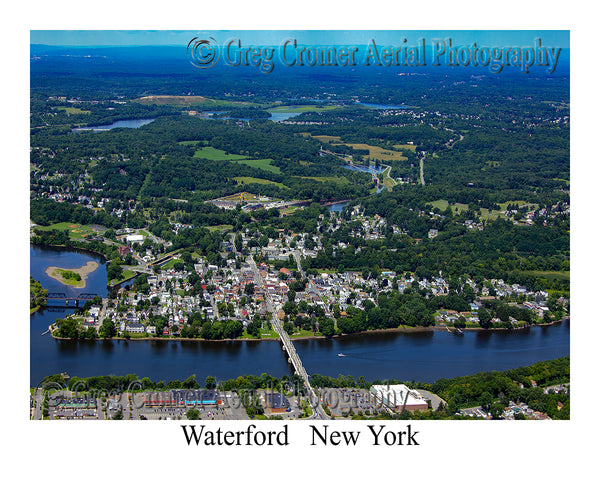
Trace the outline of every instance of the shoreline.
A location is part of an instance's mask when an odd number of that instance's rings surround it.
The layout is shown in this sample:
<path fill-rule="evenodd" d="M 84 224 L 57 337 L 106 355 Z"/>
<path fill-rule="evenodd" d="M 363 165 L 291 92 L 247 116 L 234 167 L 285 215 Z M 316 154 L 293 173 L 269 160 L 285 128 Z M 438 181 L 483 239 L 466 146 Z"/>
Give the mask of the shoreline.
<path fill-rule="evenodd" d="M 264 341 L 280 341 L 280 337 L 256 338 L 242 338 L 212 339 L 176 337 L 132 337 L 128 338 L 122 337 L 113 337 L 109 338 L 98 338 L 93 340 L 85 339 L 76 339 L 87 341 L 121 340 L 126 341 L 176 341 L 211 342 Z M 328 337 L 322 335 L 295 337 L 290 337 L 291 340 L 331 339 L 366 334 L 389 333 L 418 333 L 439 331 L 446 332 L 446 327 L 437 326 L 429 327 L 425 327 L 420 326 L 410 328 L 400 327 L 389 329 L 382 329 L 370 330 L 348 334 L 335 335 Z M 500 328 L 493 329 L 473 328 L 466 328 L 462 331 L 478 332 L 480 331 L 491 332 L 509 332 L 534 327 L 550 326 L 558 324 L 571 317 L 564 317 L 563 319 L 544 324 L 536 324 L 512 329 Z M 49 328 L 52 338 L 59 340 L 75 340 L 73 339 L 55 336 L 54 333 L 57 329 L 54 323 Z"/>
<path fill-rule="evenodd" d="M 51 278 L 58 281 L 62 284 L 68 286 L 78 289 L 83 289 L 86 285 L 86 280 L 88 275 L 96 270 L 99 266 L 98 262 L 93 261 L 89 261 L 81 267 L 72 269 L 51 266 L 46 268 L 45 273 Z M 66 271 L 79 274 L 81 278 L 75 285 L 71 284 L 60 275 L 59 271 Z"/>

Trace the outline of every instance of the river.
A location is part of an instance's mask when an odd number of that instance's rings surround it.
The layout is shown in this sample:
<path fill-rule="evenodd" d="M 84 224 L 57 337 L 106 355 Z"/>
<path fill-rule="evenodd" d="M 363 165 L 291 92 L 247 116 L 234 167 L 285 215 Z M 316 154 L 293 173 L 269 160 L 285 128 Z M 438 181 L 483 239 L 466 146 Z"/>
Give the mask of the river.
<path fill-rule="evenodd" d="M 154 121 L 154 119 L 130 119 L 126 120 L 121 120 L 113 122 L 112 124 L 73 128 L 70 132 L 82 132 L 86 131 L 101 132 L 107 131 L 116 128 L 138 128 L 142 126 L 150 123 Z"/>
<path fill-rule="evenodd" d="M 566 321 L 561 324 L 512 332 L 465 332 L 465 336 L 456 336 L 446 332 L 398 333 L 376 333 L 346 336 L 341 338 L 300 340 L 295 341 L 296 349 L 308 373 L 318 373 L 335 377 L 342 375 L 364 376 L 367 380 L 388 379 L 428 381 L 492 370 L 503 370 L 569 355 L 570 349 L 570 322 Z M 143 340 L 75 341 L 54 339 L 48 334 L 42 335 L 53 322 L 73 311 L 62 307 L 47 307 L 33 314 L 30 320 L 30 385 L 35 386 L 47 375 L 66 372 L 72 376 L 121 375 L 132 373 L 155 380 L 184 379 L 195 373 L 200 380 L 211 374 L 221 380 L 246 374 L 283 376 L 292 372 L 278 341 L 224 341 L 220 342 Z M 30 274 L 51 292 L 73 293 L 75 297 L 83 292 L 61 284 L 44 273 L 47 266 L 78 267 L 91 260 L 99 262 L 101 266 L 88 276 L 85 292 L 106 295 L 106 263 L 102 257 L 90 253 L 31 245 L 30 250 Z"/>

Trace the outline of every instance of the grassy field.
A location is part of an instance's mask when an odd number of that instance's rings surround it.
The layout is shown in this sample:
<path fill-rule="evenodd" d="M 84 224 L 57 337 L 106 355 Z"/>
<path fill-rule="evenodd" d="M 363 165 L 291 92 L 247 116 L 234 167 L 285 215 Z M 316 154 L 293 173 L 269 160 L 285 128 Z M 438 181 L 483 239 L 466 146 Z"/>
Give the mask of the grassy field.
<path fill-rule="evenodd" d="M 368 158 L 372 160 L 378 160 L 384 162 L 387 160 L 407 160 L 407 158 L 400 152 L 384 149 L 377 146 L 373 146 L 365 144 L 356 144 L 346 143 L 345 145 L 352 147 L 353 149 L 364 150 L 368 150 L 369 152 Z"/>
<path fill-rule="evenodd" d="M 73 107 L 69 107 L 60 106 L 56 107 L 53 107 L 54 109 L 63 111 L 67 113 L 68 115 L 75 114 L 90 114 L 91 112 L 87 110 L 82 110 L 79 108 Z"/>
<path fill-rule="evenodd" d="M 58 230 L 69 230 L 69 239 L 82 239 L 88 236 L 97 234 L 91 227 L 78 224 L 74 224 L 69 222 L 61 222 L 53 225 L 36 227 L 36 229 L 39 229 L 43 231 Z"/>
<path fill-rule="evenodd" d="M 231 195 L 222 197 L 215 199 L 221 201 L 238 202 L 243 201 L 250 202 L 255 201 L 259 198 L 257 196 L 251 193 L 245 192 L 242 192 Z"/>
<path fill-rule="evenodd" d="M 397 183 L 394 179 L 389 176 L 389 175 L 391 171 L 391 167 L 388 167 L 382 174 L 383 178 L 382 183 L 383 181 L 383 185 L 389 190 L 393 190 L 392 189 Z"/>
<path fill-rule="evenodd" d="M 522 273 L 532 274 L 533 275 L 548 279 L 570 280 L 570 271 L 522 271 Z"/>
<path fill-rule="evenodd" d="M 179 145 L 190 146 L 196 146 L 201 143 L 204 145 L 205 145 L 209 142 L 205 141 L 191 140 L 189 141 L 182 141 L 178 142 Z"/>
<path fill-rule="evenodd" d="M 77 287 L 81 287 L 85 284 L 81 279 L 81 277 L 77 278 L 78 277 L 73 276 L 73 272 L 67 269 L 57 269 L 53 275 L 52 273 L 52 277 L 59 279 L 61 283 L 65 284 L 69 286 Z"/>
<path fill-rule="evenodd" d="M 301 177 L 294 177 L 297 178 L 310 179 L 321 182 L 331 182 L 339 184 L 347 184 L 351 182 L 345 177 L 339 177 L 329 176 L 317 177 L 303 176 Z"/>
<path fill-rule="evenodd" d="M 123 270 L 123 279 L 118 280 L 116 279 L 111 280 L 109 283 L 110 286 L 113 286 L 118 283 L 122 282 L 131 278 L 135 276 L 136 272 L 129 270 Z"/>
<path fill-rule="evenodd" d="M 278 339 L 279 335 L 273 330 L 266 329 L 261 327 L 260 331 L 261 335 L 260 338 L 264 339 L 269 338 Z M 251 336 L 247 334 L 246 330 L 244 330 L 242 335 L 238 338 L 245 338 L 249 339 L 253 338 L 256 339 L 256 337 Z"/>
<path fill-rule="evenodd" d="M 491 211 L 485 208 L 480 208 L 480 218 L 486 220 L 494 220 L 500 217 L 506 219 L 506 215 L 502 212 L 506 211 L 508 204 L 517 204 L 521 207 L 526 206 L 536 208 L 538 208 L 538 205 L 528 203 L 521 200 L 516 201 L 506 202 L 499 204 L 500 210 L 495 210 Z M 433 208 L 438 207 L 441 212 L 445 211 L 449 204 L 446 200 L 442 199 L 431 202 L 428 202 Z M 453 213 L 459 213 L 468 209 L 468 205 L 457 203 L 451 206 Z"/>
<path fill-rule="evenodd" d="M 223 225 L 219 225 L 206 227 L 210 232 L 217 231 L 223 232 L 229 230 L 230 230 L 234 227 L 232 225 L 224 224 Z M 201 255 L 197 255 L 198 257 Z"/>
<path fill-rule="evenodd" d="M 244 160 L 237 160 L 236 163 L 244 164 L 254 168 L 258 168 L 272 173 L 280 174 L 281 172 L 280 168 L 271 164 L 272 159 L 259 159 L 255 160 L 249 159 Z"/>
<path fill-rule="evenodd" d="M 223 100 L 216 100 L 201 96 L 187 96 L 165 95 L 160 95 L 156 96 L 147 96 L 132 100 L 143 105 L 166 105 L 178 107 L 187 107 L 200 106 L 204 107 L 223 106 L 249 106 L 253 104 L 246 102 L 234 102 Z"/>
<path fill-rule="evenodd" d="M 324 143 L 341 143 L 341 137 L 337 136 L 321 135 L 316 135 L 312 137 Z M 306 136 L 311 136 L 311 135 L 307 133 L 308 134 L 302 134 Z"/>
<path fill-rule="evenodd" d="M 209 147 L 203 147 L 197 150 L 194 154 L 194 158 L 200 158 L 215 161 L 227 160 L 231 161 L 247 159 L 247 157 L 242 155 L 233 154 L 229 154 L 222 150 L 216 149 L 213 147 L 207 146 Z"/>
<path fill-rule="evenodd" d="M 416 151 L 416 145 L 404 144 L 396 144 L 398 145 L 394 145 L 394 147 L 400 149 L 404 149 L 412 151 Z"/>
<path fill-rule="evenodd" d="M 327 111 L 334 110 L 340 108 L 340 107 L 333 105 L 324 106 L 318 105 L 302 105 L 300 106 L 280 106 L 268 109 L 269 113 L 301 113 L 312 112 Z"/>
<path fill-rule="evenodd" d="M 234 177 L 234 178 L 238 183 L 239 184 L 246 184 L 251 183 L 264 184 L 273 185 L 277 186 L 281 188 L 290 188 L 279 182 L 275 182 L 268 180 L 259 178 L 242 176 L 240 177 Z"/>
<path fill-rule="evenodd" d="M 368 158 L 372 160 L 378 160 L 382 162 L 393 160 L 398 160 L 402 161 L 408 159 L 401 152 L 361 143 L 348 143 L 342 142 L 340 137 L 336 136 L 321 135 L 317 135 L 312 137 L 324 143 L 335 144 L 343 144 L 357 150 L 369 150 Z M 416 147 L 409 145 L 401 145 L 402 148 L 407 148 L 411 147 L 414 151 Z"/>

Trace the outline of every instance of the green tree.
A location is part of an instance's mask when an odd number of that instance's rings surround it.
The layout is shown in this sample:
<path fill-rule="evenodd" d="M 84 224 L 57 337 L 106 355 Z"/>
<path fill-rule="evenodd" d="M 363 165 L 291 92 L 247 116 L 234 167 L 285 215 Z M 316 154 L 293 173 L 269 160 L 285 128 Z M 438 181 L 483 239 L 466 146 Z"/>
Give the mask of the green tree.
<path fill-rule="evenodd" d="M 492 416 L 493 419 L 498 419 L 502 418 L 502 415 L 504 411 L 504 407 L 501 403 L 497 402 L 496 402 L 491 405 L 489 412 Z"/>
<path fill-rule="evenodd" d="M 478 309 L 478 314 L 480 325 L 481 327 L 486 329 L 490 327 L 491 325 L 492 316 L 488 310 L 482 307 Z"/>
<path fill-rule="evenodd" d="M 115 336 L 116 336 L 117 332 L 115 325 L 113 321 L 109 319 L 105 319 L 99 329 L 99 335 L 103 338 L 111 338 Z"/>
<path fill-rule="evenodd" d="M 114 279 L 119 280 L 123 278 L 123 270 L 121 266 L 116 263 L 111 261 L 108 266 L 107 269 L 107 281 L 116 280 Z"/>
<path fill-rule="evenodd" d="M 327 318 L 323 318 L 319 320 L 319 331 L 325 336 L 331 336 L 335 333 L 335 328 L 333 320 Z"/>
<path fill-rule="evenodd" d="M 58 337 L 75 339 L 79 338 L 78 322 L 74 318 L 70 318 L 61 319 L 56 322 L 59 327 L 58 334 Z"/>
<path fill-rule="evenodd" d="M 247 324 L 246 330 L 248 334 L 249 335 L 259 338 L 260 336 L 260 321 L 256 320 L 255 320 Z"/>
<path fill-rule="evenodd" d="M 198 420 L 200 417 L 200 413 L 197 409 L 193 408 L 190 408 L 186 413 L 186 415 L 187 419 L 192 420 Z"/>
<path fill-rule="evenodd" d="M 251 296 L 253 295 L 255 291 L 255 287 L 254 283 L 250 282 L 245 286 L 244 291 L 245 295 Z"/>
<path fill-rule="evenodd" d="M 214 376 L 207 376 L 205 380 L 205 389 L 210 390 L 215 389 L 217 384 L 216 379 Z"/>

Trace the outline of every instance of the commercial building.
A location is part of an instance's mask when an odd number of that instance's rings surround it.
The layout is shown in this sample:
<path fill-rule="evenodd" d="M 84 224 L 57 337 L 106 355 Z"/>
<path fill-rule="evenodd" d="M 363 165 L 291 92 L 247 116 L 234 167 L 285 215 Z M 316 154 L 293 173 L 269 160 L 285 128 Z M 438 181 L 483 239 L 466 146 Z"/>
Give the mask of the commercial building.
<path fill-rule="evenodd" d="M 166 392 L 145 392 L 142 397 L 143 403 L 146 407 L 169 407 L 183 406 L 187 407 L 196 406 L 213 406 L 222 405 L 221 397 L 217 390 L 174 390 Z"/>
<path fill-rule="evenodd" d="M 143 243 L 145 239 L 146 238 L 142 235 L 137 234 L 133 234 L 131 235 L 127 235 L 126 238 L 127 243 L 134 243 L 138 242 L 139 243 Z"/>
<path fill-rule="evenodd" d="M 412 411 L 419 410 L 428 410 L 428 401 L 420 394 L 416 390 L 412 390 L 402 383 L 398 385 L 372 385 L 370 392 L 373 395 L 375 402 L 396 412 L 400 412 L 404 410 Z"/>
<path fill-rule="evenodd" d="M 266 403 L 269 410 L 271 414 L 282 413 L 290 410 L 290 405 L 288 400 L 284 394 L 278 393 L 266 393 L 265 398 Z"/>

